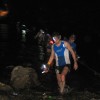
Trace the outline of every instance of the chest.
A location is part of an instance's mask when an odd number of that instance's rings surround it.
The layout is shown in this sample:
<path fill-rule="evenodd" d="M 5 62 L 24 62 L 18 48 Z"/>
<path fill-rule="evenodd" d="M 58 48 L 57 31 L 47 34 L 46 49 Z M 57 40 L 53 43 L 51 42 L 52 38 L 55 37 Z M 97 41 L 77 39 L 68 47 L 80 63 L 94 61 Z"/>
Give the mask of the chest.
<path fill-rule="evenodd" d="M 61 46 L 57 46 L 55 45 L 54 47 L 54 51 L 58 56 L 63 55 L 66 48 L 65 48 L 64 44 L 59 45 Z"/>

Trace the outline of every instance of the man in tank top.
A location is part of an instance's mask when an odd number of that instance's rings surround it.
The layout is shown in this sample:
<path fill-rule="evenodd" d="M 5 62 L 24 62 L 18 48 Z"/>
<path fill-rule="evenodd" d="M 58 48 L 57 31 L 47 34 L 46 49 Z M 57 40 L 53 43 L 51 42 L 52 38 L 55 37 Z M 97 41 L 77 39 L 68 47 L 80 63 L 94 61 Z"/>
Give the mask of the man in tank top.
<path fill-rule="evenodd" d="M 68 42 L 64 41 L 61 40 L 61 35 L 57 32 L 55 32 L 53 36 L 53 39 L 55 43 L 52 45 L 51 55 L 48 61 L 47 65 L 49 65 L 50 67 L 50 65 L 55 58 L 56 68 L 56 73 L 59 89 L 60 87 L 59 91 L 62 95 L 64 93 L 64 89 L 65 85 L 66 81 L 65 83 L 66 76 L 70 70 L 70 64 L 71 64 L 69 56 L 69 51 L 71 53 L 74 61 L 74 66 L 73 66 L 75 70 L 78 68 L 77 59 L 76 61 L 76 56 L 72 48 Z"/>

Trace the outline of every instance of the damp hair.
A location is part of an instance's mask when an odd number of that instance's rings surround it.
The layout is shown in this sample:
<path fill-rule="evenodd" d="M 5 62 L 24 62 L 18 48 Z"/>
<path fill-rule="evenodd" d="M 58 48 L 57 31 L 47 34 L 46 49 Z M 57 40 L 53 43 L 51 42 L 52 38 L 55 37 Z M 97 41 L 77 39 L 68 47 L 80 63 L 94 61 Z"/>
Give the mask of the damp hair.
<path fill-rule="evenodd" d="M 59 32 L 54 32 L 52 36 L 53 37 L 59 37 L 57 38 L 61 39 L 61 34 L 60 36 Z"/>
<path fill-rule="evenodd" d="M 74 37 L 72 38 L 76 39 L 76 35 L 74 34 L 72 34 L 68 37 L 70 38 Z"/>

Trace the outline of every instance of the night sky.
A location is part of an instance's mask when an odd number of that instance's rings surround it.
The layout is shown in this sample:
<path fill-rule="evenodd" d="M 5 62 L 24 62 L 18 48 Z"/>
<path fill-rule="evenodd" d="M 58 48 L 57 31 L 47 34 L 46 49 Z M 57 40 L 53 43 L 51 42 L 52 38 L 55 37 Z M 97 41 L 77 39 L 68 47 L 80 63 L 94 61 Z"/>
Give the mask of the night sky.
<path fill-rule="evenodd" d="M 99 14 L 100 8 L 98 4 L 99 3 L 86 3 L 80 2 L 76 3 L 76 2 L 71 3 L 73 2 L 66 3 L 62 1 L 52 2 L 51 1 L 49 2 L 42 1 L 40 2 L 38 1 L 36 2 L 32 0 L 27 1 L 23 0 L 19 1 L 14 1 L 10 3 L 11 14 L 17 19 L 15 20 L 20 20 L 29 23 L 29 24 L 32 23 L 40 24 L 46 27 L 54 27 L 54 28 L 58 27 L 62 30 L 75 31 L 82 31 L 84 30 L 85 32 L 94 30 L 100 28 L 98 27 L 99 21 Z"/>
<path fill-rule="evenodd" d="M 91 67 L 99 71 L 100 72 L 99 64 L 100 58 L 100 30 L 99 26 L 100 22 L 100 8 L 99 3 L 93 2 L 81 2 L 83 1 L 77 2 L 73 2 L 69 1 L 64 2 L 63 0 L 61 1 L 43 1 L 25 0 L 14 0 L 8 2 L 9 11 L 10 11 L 7 21 L 7 22 L 11 23 L 19 21 L 26 24 L 31 27 L 31 26 L 47 28 L 50 31 L 57 31 L 61 33 L 62 35 L 66 36 L 66 35 L 71 33 L 75 33 L 77 37 L 77 39 L 76 41 L 78 50 L 80 57 L 86 61 Z"/>

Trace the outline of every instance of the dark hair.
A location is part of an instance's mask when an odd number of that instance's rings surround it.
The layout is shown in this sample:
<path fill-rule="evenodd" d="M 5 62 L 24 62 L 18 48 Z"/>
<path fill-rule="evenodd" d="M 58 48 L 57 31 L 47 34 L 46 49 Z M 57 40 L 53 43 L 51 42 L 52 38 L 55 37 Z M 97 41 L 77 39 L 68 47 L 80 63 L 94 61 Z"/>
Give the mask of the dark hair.
<path fill-rule="evenodd" d="M 57 38 L 61 39 L 61 34 L 60 36 L 59 32 L 54 32 L 52 36 L 53 37 L 59 37 Z"/>
<path fill-rule="evenodd" d="M 72 38 L 76 39 L 76 35 L 75 34 L 71 34 L 70 37 L 74 37 Z"/>

